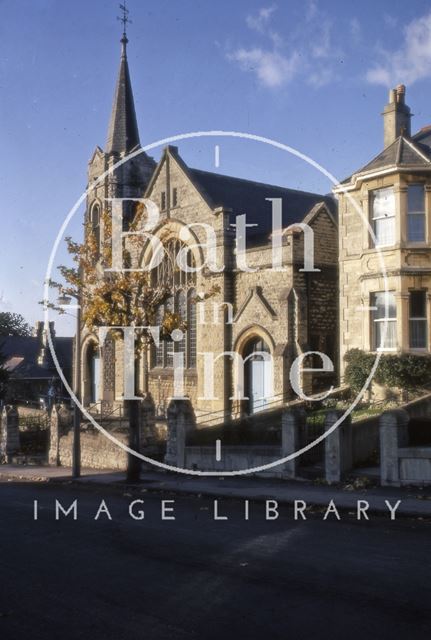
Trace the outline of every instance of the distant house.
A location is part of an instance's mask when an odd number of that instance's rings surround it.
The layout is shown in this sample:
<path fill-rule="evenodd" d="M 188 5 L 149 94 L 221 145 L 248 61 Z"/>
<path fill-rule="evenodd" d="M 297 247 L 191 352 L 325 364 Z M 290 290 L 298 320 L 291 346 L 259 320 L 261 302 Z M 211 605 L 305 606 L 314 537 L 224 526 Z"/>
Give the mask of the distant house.
<path fill-rule="evenodd" d="M 51 356 L 47 336 L 43 322 L 36 322 L 34 336 L 0 336 L 0 351 L 3 361 L 3 366 L 10 374 L 5 400 L 8 402 L 47 401 L 48 391 L 52 386 L 55 391 L 55 395 L 59 398 L 67 395 Z M 55 337 L 54 323 L 50 322 L 50 329 L 59 363 L 67 381 L 71 382 L 72 368 L 73 337 Z"/>

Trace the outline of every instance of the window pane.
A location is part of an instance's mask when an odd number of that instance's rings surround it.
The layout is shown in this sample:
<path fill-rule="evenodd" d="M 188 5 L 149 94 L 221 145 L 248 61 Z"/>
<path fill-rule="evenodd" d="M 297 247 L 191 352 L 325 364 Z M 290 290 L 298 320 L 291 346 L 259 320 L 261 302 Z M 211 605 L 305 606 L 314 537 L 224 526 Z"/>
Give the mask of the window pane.
<path fill-rule="evenodd" d="M 188 296 L 188 315 L 187 320 L 188 326 L 187 331 L 188 353 L 188 359 L 187 366 L 190 368 L 196 368 L 196 304 L 193 299 L 196 295 L 195 289 L 190 289 Z"/>
<path fill-rule="evenodd" d="M 185 292 L 182 290 L 177 293 L 177 307 L 176 312 L 181 316 L 182 320 L 187 321 L 187 313 L 186 296 Z M 176 348 L 177 352 L 181 353 L 185 353 L 186 339 L 186 332 L 182 340 L 176 343 Z"/>
<path fill-rule="evenodd" d="M 173 363 L 174 343 L 171 339 L 165 340 L 165 366 L 171 368 L 173 367 Z M 174 312 L 174 301 L 171 295 L 166 302 L 166 312 Z"/>
<path fill-rule="evenodd" d="M 427 348 L 427 324 L 426 320 L 410 320 L 410 348 Z"/>
<path fill-rule="evenodd" d="M 424 213 L 425 208 L 424 203 L 424 185 L 418 184 L 408 185 L 408 212 L 411 213 Z"/>
<path fill-rule="evenodd" d="M 163 363 L 163 358 L 164 344 L 162 340 L 159 340 L 159 345 L 155 347 L 155 367 L 163 367 L 164 361 Z M 161 329 L 162 322 L 164 314 L 164 306 L 160 305 L 157 310 L 156 317 L 156 325 Z"/>
<path fill-rule="evenodd" d="M 395 240 L 395 220 L 392 216 L 388 218 L 381 218 L 374 221 L 374 231 L 376 238 L 376 245 L 390 245 L 394 244 Z"/>
<path fill-rule="evenodd" d="M 391 187 L 389 188 L 381 189 L 374 191 L 372 195 L 373 207 L 373 218 L 376 218 L 386 216 L 390 217 L 395 215 L 395 200 L 394 191 Z"/>
<path fill-rule="evenodd" d="M 426 291 L 411 291 L 410 294 L 410 318 L 426 318 Z"/>
<path fill-rule="evenodd" d="M 408 240 L 414 242 L 418 242 L 425 241 L 425 215 L 416 213 L 412 214 L 410 213 L 408 216 Z"/>
<path fill-rule="evenodd" d="M 395 296 L 390 292 L 379 292 L 371 294 L 371 306 L 377 308 L 373 312 L 373 319 L 382 319 L 386 317 L 394 319 L 396 318 L 396 307 Z M 386 304 L 387 306 L 387 314 L 386 311 Z"/>
<path fill-rule="evenodd" d="M 378 321 L 374 322 L 374 350 L 385 349 L 396 349 L 396 321 L 388 320 L 387 325 L 386 335 L 383 344 L 382 342 L 384 333 L 385 321 Z"/>

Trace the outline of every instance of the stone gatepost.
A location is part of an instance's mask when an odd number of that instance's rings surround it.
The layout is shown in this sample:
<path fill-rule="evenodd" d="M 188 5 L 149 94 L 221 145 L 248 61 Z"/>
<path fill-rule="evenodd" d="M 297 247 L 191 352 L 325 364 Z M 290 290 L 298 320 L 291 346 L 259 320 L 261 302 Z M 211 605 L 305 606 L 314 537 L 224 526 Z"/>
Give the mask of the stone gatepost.
<path fill-rule="evenodd" d="M 398 448 L 408 446 L 408 432 L 409 414 L 403 409 L 384 412 L 380 418 L 380 474 L 382 486 L 400 486 Z"/>
<path fill-rule="evenodd" d="M 60 457 L 60 439 L 72 425 L 73 417 L 73 412 L 63 404 L 55 404 L 50 415 L 49 447 L 48 454 L 48 464 L 55 466 L 60 466 L 61 462 Z"/>
<path fill-rule="evenodd" d="M 10 463 L 13 455 L 19 452 L 20 448 L 19 425 L 19 416 L 17 408 L 7 404 L 3 409 L 1 415 L 1 426 L 0 449 L 0 459 L 6 463 Z"/>
<path fill-rule="evenodd" d="M 305 429 L 306 421 L 306 412 L 302 409 L 285 410 L 282 415 L 282 448 L 281 457 L 285 457 L 292 454 L 300 448 L 300 439 L 301 431 Z M 282 464 L 282 477 L 287 478 L 296 478 L 300 459 L 296 457 Z"/>
<path fill-rule="evenodd" d="M 352 428 L 350 414 L 343 421 L 340 425 L 325 438 L 325 478 L 328 483 L 333 483 L 340 482 L 345 473 L 352 469 L 353 463 L 352 438 Z M 325 432 L 339 420 L 343 415 L 345 411 L 337 410 L 332 410 L 326 416 L 324 428 Z"/>
<path fill-rule="evenodd" d="M 165 461 L 168 464 L 182 468 L 185 466 L 185 453 L 186 437 L 187 433 L 196 427 L 196 419 L 192 405 L 189 400 L 179 399 L 171 399 L 168 406 L 167 413 L 168 434 Z"/>

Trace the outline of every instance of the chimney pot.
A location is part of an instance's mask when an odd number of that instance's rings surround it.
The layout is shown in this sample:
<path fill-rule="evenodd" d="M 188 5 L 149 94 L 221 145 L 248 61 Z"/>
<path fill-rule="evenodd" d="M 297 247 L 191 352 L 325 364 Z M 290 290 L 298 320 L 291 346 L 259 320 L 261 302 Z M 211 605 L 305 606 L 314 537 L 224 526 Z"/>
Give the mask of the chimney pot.
<path fill-rule="evenodd" d="M 408 137 L 410 136 L 410 124 L 411 114 L 410 109 L 405 103 L 406 86 L 402 84 L 398 84 L 395 89 L 390 90 L 389 95 L 389 102 L 385 107 L 383 112 L 384 122 L 384 147 L 386 148 L 391 144 L 401 135 Z"/>

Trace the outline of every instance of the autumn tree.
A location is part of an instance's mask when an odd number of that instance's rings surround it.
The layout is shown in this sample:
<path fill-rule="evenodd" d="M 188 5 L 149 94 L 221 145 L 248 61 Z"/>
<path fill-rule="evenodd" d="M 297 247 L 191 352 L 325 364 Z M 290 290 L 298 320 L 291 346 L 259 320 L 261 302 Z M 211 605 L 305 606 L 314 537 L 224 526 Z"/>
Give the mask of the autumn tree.
<path fill-rule="evenodd" d="M 162 258 L 163 247 L 157 238 L 150 248 L 151 260 L 147 270 L 131 270 L 132 263 L 136 266 L 139 257 L 151 241 L 140 232 L 148 216 L 144 203 L 139 203 L 127 231 L 137 233 L 123 238 L 122 264 L 120 270 L 112 270 L 113 251 L 112 246 L 112 218 L 110 212 L 104 211 L 101 216 L 101 226 L 96 228 L 89 219 L 84 226 L 84 240 L 81 244 L 70 237 L 66 237 L 67 249 L 72 258 L 73 266 L 58 266 L 63 281 L 51 281 L 50 285 L 56 289 L 61 296 L 70 296 L 80 301 L 82 324 L 95 332 L 99 326 L 113 327 L 112 334 L 115 339 L 122 338 L 122 331 L 114 327 L 135 327 L 135 359 L 144 350 L 148 350 L 149 343 L 153 338 L 150 331 L 144 327 L 157 326 L 157 312 L 160 306 L 172 293 L 172 283 L 153 282 L 152 269 Z M 168 340 L 173 330 L 178 328 L 187 331 L 187 325 L 179 315 L 173 311 L 165 311 L 159 327 L 161 340 Z M 124 401 L 128 409 L 130 422 L 130 438 L 135 451 L 138 445 L 136 418 L 136 401 Z M 56 309 L 60 313 L 64 313 L 64 309 L 53 303 L 46 301 L 46 306 Z M 216 287 L 206 293 L 205 298 L 209 297 L 216 291 Z M 129 464 L 135 464 L 137 458 L 133 457 L 135 462 L 129 459 Z M 99 236 L 101 229 L 104 237 Z"/>

